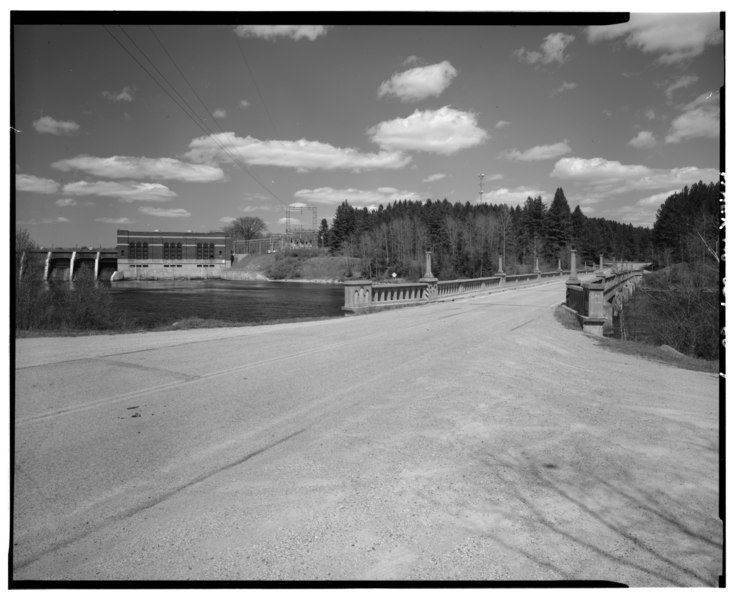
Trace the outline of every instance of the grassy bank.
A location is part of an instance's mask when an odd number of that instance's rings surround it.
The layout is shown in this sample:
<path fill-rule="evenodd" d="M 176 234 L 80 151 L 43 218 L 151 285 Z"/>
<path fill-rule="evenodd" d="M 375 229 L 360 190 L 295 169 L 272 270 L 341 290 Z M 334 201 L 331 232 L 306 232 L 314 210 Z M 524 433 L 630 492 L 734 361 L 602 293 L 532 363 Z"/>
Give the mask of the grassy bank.
<path fill-rule="evenodd" d="M 312 249 L 296 249 L 278 252 L 273 254 L 246 256 L 235 262 L 232 268 L 233 273 L 248 273 L 256 278 L 261 277 L 272 280 L 281 280 L 323 282 L 336 283 L 348 279 L 361 277 L 360 259 L 335 256 L 330 256 L 326 250 Z"/>
<path fill-rule="evenodd" d="M 600 346 L 610 351 L 655 361 L 684 369 L 702 372 L 719 373 L 719 360 L 707 360 L 684 355 L 667 346 L 656 345 L 651 343 L 607 337 L 594 337 Z M 574 314 L 562 306 L 558 306 L 553 313 L 555 317 L 566 329 L 582 331 L 581 325 Z"/>

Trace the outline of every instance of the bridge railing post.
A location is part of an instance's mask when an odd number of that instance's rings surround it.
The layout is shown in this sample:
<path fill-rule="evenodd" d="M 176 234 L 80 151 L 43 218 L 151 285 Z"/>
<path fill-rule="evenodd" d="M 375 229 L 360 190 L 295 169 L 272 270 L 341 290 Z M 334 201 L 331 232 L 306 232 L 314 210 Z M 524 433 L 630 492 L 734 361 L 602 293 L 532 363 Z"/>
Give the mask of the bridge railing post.
<path fill-rule="evenodd" d="M 351 312 L 363 311 L 369 307 L 372 301 L 372 282 L 368 280 L 357 280 L 344 282 L 345 300 L 343 310 Z"/>
<path fill-rule="evenodd" d="M 426 283 L 427 287 L 424 293 L 424 299 L 428 301 L 436 298 L 438 294 L 438 279 L 432 274 L 431 260 L 432 252 L 428 249 L 425 253 L 426 268 L 424 276 L 418 280 L 421 283 Z"/>

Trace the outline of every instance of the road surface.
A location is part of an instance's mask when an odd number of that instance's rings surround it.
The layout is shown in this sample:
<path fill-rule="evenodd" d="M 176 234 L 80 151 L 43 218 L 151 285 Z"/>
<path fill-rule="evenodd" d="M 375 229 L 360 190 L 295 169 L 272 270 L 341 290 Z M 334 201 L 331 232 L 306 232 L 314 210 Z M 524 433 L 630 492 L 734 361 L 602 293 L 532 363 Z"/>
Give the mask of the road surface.
<path fill-rule="evenodd" d="M 718 517 L 718 378 L 603 350 L 593 338 L 558 325 L 552 313 L 565 294 L 562 280 L 550 284 L 443 303 L 334 320 L 253 327 L 69 338 L 23 339 L 16 342 L 15 434 L 12 575 L 14 580 L 475 580 L 506 581 L 597 580 L 638 586 L 715 585 L 721 572 L 722 524 Z"/>

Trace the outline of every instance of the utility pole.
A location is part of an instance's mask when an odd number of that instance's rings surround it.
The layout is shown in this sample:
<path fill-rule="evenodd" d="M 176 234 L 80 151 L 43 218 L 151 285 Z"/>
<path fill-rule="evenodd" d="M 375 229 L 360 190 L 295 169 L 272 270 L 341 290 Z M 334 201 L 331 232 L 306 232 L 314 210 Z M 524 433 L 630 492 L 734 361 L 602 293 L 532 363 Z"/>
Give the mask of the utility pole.
<path fill-rule="evenodd" d="M 483 199 L 483 182 L 485 175 L 486 174 L 480 174 L 479 177 L 480 182 L 479 183 L 479 204 L 483 203 L 482 197 Z"/>

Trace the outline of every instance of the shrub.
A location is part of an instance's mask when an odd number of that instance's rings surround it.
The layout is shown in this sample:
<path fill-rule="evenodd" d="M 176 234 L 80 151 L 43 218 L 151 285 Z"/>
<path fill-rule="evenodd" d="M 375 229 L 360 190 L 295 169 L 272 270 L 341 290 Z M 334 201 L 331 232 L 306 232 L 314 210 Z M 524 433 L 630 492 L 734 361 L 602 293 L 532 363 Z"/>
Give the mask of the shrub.
<path fill-rule="evenodd" d="M 704 359 L 713 360 L 719 357 L 720 338 L 719 333 L 719 271 L 711 266 L 698 263 L 675 265 L 644 277 L 633 298 L 625 304 L 623 315 L 626 335 L 629 339 L 646 341 L 658 345 L 669 345 L 682 353 Z"/>

